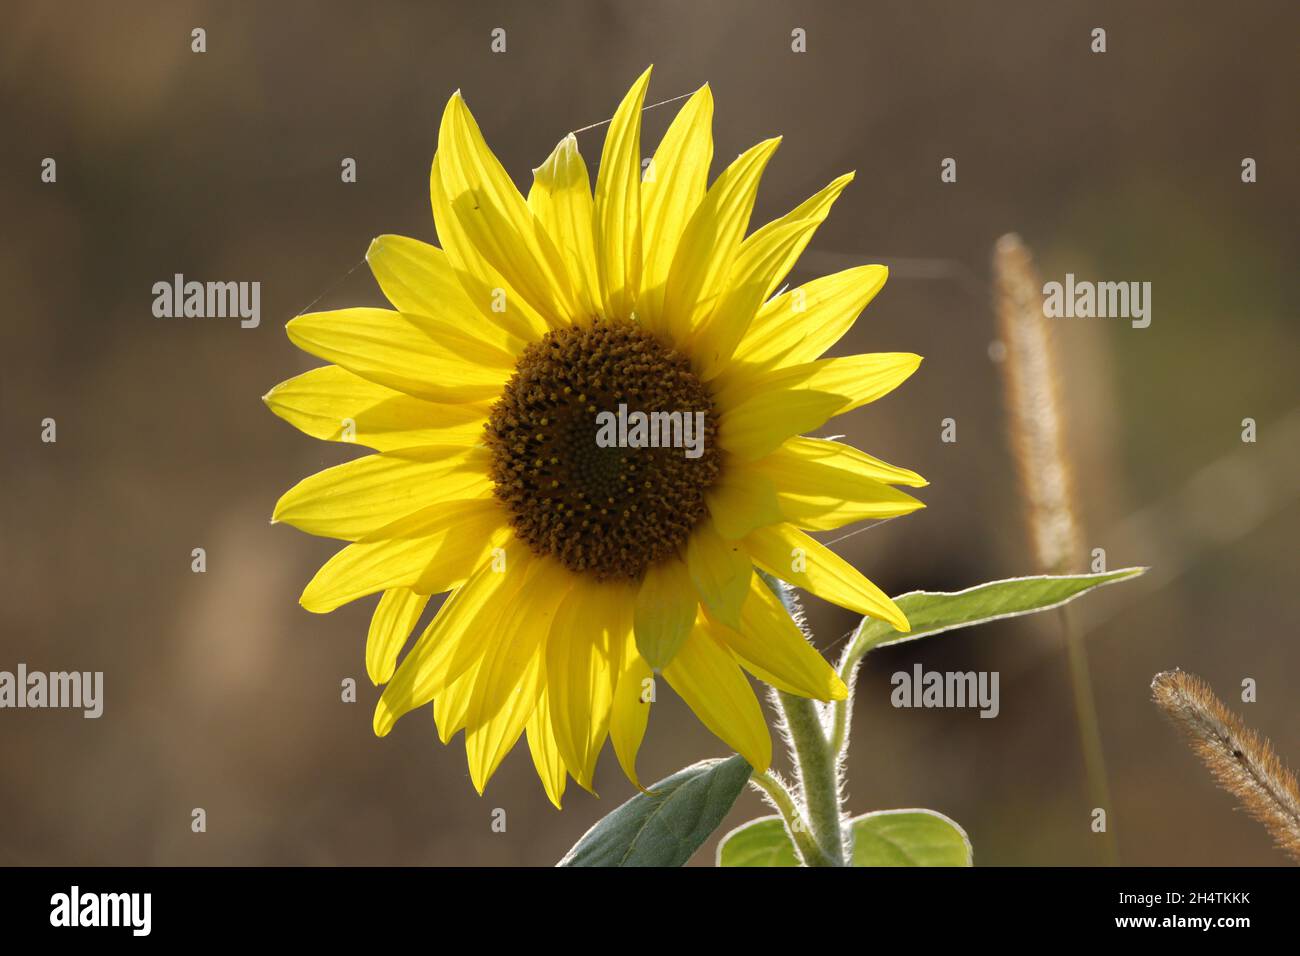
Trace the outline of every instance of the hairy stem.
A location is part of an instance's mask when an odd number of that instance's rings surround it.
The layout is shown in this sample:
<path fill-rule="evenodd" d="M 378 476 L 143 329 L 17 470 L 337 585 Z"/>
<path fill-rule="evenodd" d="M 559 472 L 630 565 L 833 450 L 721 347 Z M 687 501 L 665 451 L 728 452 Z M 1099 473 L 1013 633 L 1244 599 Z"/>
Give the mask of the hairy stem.
<path fill-rule="evenodd" d="M 847 687 L 847 696 L 842 700 L 833 702 L 833 720 L 830 735 L 830 746 L 832 754 L 838 759 L 843 758 L 848 745 L 848 738 L 852 717 L 852 709 L 855 692 L 857 666 L 870 647 L 857 648 L 859 633 L 866 619 L 864 618 L 848 641 L 837 669 L 838 675 Z"/>
<path fill-rule="evenodd" d="M 831 866 L 835 863 L 826 857 L 822 849 L 812 835 L 807 823 L 797 808 L 793 797 L 782 782 L 772 774 L 758 771 L 751 776 L 750 782 L 765 794 L 769 801 L 778 811 L 785 825 L 786 830 L 797 850 L 800 857 L 807 866 Z"/>
<path fill-rule="evenodd" d="M 846 866 L 838 771 L 838 753 L 833 751 L 815 701 L 777 690 L 773 695 L 790 742 L 801 795 L 812 835 L 822 852 L 822 858 L 817 865 Z M 780 599 L 796 624 L 801 624 L 801 611 L 789 588 L 775 578 L 760 572 L 765 583 Z"/>
<path fill-rule="evenodd" d="M 814 701 L 777 690 L 776 694 L 793 747 L 800 788 L 813 836 L 831 865 L 838 866 L 846 865 L 835 755 L 832 753 Z"/>

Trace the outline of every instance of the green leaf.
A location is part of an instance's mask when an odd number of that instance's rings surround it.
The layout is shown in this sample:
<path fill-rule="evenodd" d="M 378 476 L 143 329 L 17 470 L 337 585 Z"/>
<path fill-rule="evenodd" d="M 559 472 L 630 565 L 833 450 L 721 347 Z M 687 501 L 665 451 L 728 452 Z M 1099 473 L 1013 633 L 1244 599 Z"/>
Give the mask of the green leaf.
<path fill-rule="evenodd" d="M 944 815 L 930 810 L 909 809 L 872 812 L 850 820 L 853 836 L 852 865 L 856 867 L 888 866 L 973 866 L 973 851 L 968 837 L 959 825 Z"/>
<path fill-rule="evenodd" d="M 895 631 L 889 624 L 865 617 L 845 659 L 855 661 L 871 649 L 926 637 L 946 631 L 1010 617 L 1025 615 L 1061 606 L 1092 589 L 1143 574 L 1147 568 L 1135 567 L 1112 572 L 1074 575 L 1042 575 L 991 582 L 957 592 L 910 592 L 894 599 L 909 620 L 912 630 L 905 634 Z"/>
<path fill-rule="evenodd" d="M 780 816 L 769 816 L 750 821 L 736 828 L 724 837 L 718 848 L 717 865 L 724 867 L 796 867 L 801 864 Z"/>
<path fill-rule="evenodd" d="M 751 768 L 742 757 L 734 754 L 731 758 L 707 760 L 691 765 L 652 785 L 647 793 L 637 794 L 596 823 L 559 862 L 558 866 L 629 866 L 674 867 L 683 865 L 716 829 L 737 799 L 751 773 Z"/>

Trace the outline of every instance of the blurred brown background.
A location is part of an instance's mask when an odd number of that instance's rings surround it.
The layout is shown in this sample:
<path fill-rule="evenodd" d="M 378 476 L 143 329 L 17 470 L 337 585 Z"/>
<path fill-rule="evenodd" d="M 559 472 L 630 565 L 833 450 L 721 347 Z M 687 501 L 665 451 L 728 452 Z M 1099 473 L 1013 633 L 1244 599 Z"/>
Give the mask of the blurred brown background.
<path fill-rule="evenodd" d="M 601 800 L 571 789 L 563 814 L 548 805 L 521 745 L 479 799 L 468 782 L 462 743 L 438 745 L 427 710 L 376 740 L 362 653 L 372 600 L 314 617 L 295 598 L 334 545 L 267 522 L 276 497 L 306 473 L 350 457 L 348 448 L 312 441 L 269 414 L 258 399 L 270 386 L 318 363 L 293 349 L 280 328 L 324 292 L 321 308 L 380 302 L 360 258 L 372 236 L 391 231 L 433 240 L 426 183 L 438 117 L 450 92 L 463 89 L 490 142 L 521 186 L 564 132 L 607 118 L 633 78 L 653 61 L 652 102 L 712 83 L 717 103 L 715 169 L 761 137 L 783 132 L 754 220 L 778 216 L 845 169 L 858 173 L 793 280 L 871 260 L 892 265 L 892 279 L 841 348 L 919 351 L 927 361 L 904 389 L 846 419 L 852 442 L 928 476 L 927 510 L 842 542 L 843 553 L 890 592 L 953 588 L 1032 571 L 990 343 L 989 252 L 997 235 L 1016 229 L 1034 249 L 1045 276 L 1153 282 L 1153 325 L 1140 331 L 1119 320 L 1060 320 L 1056 330 L 1086 548 L 1105 547 L 1110 567 L 1151 563 L 1146 580 L 1101 591 L 1075 606 L 1088 637 L 1123 861 L 1135 864 L 1281 864 L 1266 835 L 1213 786 L 1148 700 L 1151 674 L 1175 665 L 1200 673 L 1293 763 L 1300 761 L 1296 469 L 1296 165 L 1295 3 L 474 3 L 10 3 L 0 13 L 0 69 L 4 469 L 0 669 L 104 670 L 107 706 L 100 721 L 64 711 L 0 711 L 0 864 L 551 864 L 594 820 L 632 794 L 608 751 L 597 777 Z M 1098 863 L 1056 619 L 1045 615 L 876 652 L 861 675 L 851 772 L 851 808 L 934 807 L 967 827 L 980 865 Z M 1002 715 L 891 709 L 888 674 L 918 661 L 931 668 L 1000 670 Z M 263 322 L 153 318 L 151 285 L 179 271 L 188 278 L 261 281 Z M 648 780 L 725 749 L 664 693 L 640 759 Z M 854 623 L 848 614 L 813 601 L 819 643 L 828 650 Z M 645 114 L 647 153 L 670 119 L 672 106 Z M 1243 677 L 1259 681 L 1259 703 L 1237 703 Z M 767 812 L 747 793 L 729 822 Z M 340 183 L 341 158 L 357 158 L 358 183 Z M 191 548 L 207 548 L 208 573 L 190 573 Z M 1089 52 L 1092 27 L 1108 30 L 1108 53 Z M 958 419 L 958 443 L 939 442 L 942 418 Z M 341 679 L 359 682 L 360 702 L 340 703 Z M 958 183 L 940 183 L 942 158 L 958 159 Z M 207 809 L 208 833 L 190 832 L 191 808 Z M 57 158 L 57 184 L 39 181 L 42 158 Z M 1258 160 L 1259 183 L 1239 181 L 1245 156 Z M 1239 441 L 1245 416 L 1259 422 L 1258 444 Z M 490 30 L 507 29 L 507 53 L 490 53 Z M 207 29 L 207 53 L 190 52 L 191 28 Z M 39 441 L 44 417 L 57 419 L 57 444 Z M 792 28 L 807 30 L 807 53 L 790 52 Z M 600 129 L 579 136 L 594 166 Z M 507 810 L 507 833 L 490 830 L 495 807 Z"/>

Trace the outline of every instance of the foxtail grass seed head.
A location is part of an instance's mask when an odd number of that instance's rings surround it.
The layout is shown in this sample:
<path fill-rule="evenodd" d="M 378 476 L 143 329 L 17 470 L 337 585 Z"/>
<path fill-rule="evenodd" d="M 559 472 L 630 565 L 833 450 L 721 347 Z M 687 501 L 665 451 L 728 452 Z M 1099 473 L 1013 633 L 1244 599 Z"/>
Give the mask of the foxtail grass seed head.
<path fill-rule="evenodd" d="M 1033 547 L 1039 567 L 1047 571 L 1071 570 L 1079 560 L 1079 533 L 1073 497 L 1073 485 L 1066 446 L 1064 417 L 1059 396 L 1059 371 L 1049 323 L 1044 320 L 1039 280 L 1029 250 L 1017 234 L 1006 234 L 997 241 L 993 257 L 996 314 L 1006 359 L 1000 363 L 1011 440 L 1021 488 L 1026 502 Z"/>
<path fill-rule="evenodd" d="M 1193 751 L 1204 763 L 1220 786 L 1234 795 L 1251 816 L 1264 825 L 1279 847 L 1300 864 L 1300 791 L 1295 774 L 1286 768 L 1267 740 L 1246 725 L 1216 697 L 1206 682 L 1194 675 L 1178 670 L 1156 674 L 1151 684 L 1154 701 L 1182 731 Z"/>

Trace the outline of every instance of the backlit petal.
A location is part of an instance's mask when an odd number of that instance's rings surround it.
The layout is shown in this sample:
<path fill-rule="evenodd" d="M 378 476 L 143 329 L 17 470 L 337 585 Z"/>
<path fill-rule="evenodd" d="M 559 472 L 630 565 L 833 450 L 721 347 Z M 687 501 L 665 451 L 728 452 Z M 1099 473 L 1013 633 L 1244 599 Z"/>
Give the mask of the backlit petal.
<path fill-rule="evenodd" d="M 753 467 L 771 479 L 776 490 L 782 513 L 789 522 L 808 530 L 830 530 L 858 520 L 887 518 L 910 513 L 925 506 L 922 502 L 885 484 L 880 478 L 901 479 L 910 484 L 926 484 L 919 475 L 878 461 L 846 445 L 819 439 L 797 438 L 789 441 L 774 453 L 754 463 Z"/>
<path fill-rule="evenodd" d="M 439 342 L 420 329 L 419 318 L 381 309 L 357 308 L 297 316 L 286 325 L 287 336 L 302 350 L 343 367 L 365 379 L 431 402 L 476 401 L 498 395 L 511 370 L 512 357 L 468 335 L 446 331 Z"/>
<path fill-rule="evenodd" d="M 439 240 L 468 299 L 488 321 L 498 326 L 508 334 L 524 342 L 534 342 L 553 326 L 527 300 L 525 296 L 517 293 L 506 279 L 476 247 L 453 209 L 442 180 L 442 163 L 436 153 L 430 169 L 430 199 Z"/>
<path fill-rule="evenodd" d="M 678 558 L 671 558 L 649 568 L 645 573 L 637 592 L 634 611 L 634 627 L 637 646 L 642 657 L 655 669 L 660 669 L 670 661 L 693 626 L 699 601 L 685 563 Z"/>
<path fill-rule="evenodd" d="M 745 466 L 743 462 L 724 461 L 722 473 L 705 495 L 710 515 L 720 535 L 726 540 L 733 541 L 744 537 L 756 528 L 782 521 L 783 517 L 774 486 L 769 478 L 756 470 Z"/>
<path fill-rule="evenodd" d="M 721 447 L 742 461 L 752 460 L 769 454 L 791 437 L 819 428 L 846 404 L 844 395 L 807 388 L 773 389 L 767 391 L 751 390 L 743 399 L 724 409 L 719 419 L 718 442 Z"/>
<path fill-rule="evenodd" d="M 833 603 L 864 615 L 885 621 L 900 631 L 909 631 L 910 627 L 904 614 L 888 596 L 841 557 L 803 532 L 789 525 L 776 525 L 750 533 L 745 542 L 754 560 L 778 578 Z"/>
<path fill-rule="evenodd" d="M 761 579 L 755 576 L 751 585 L 751 592 L 743 610 L 741 628 L 733 629 L 712 620 L 705 621 L 711 634 L 730 648 L 746 669 L 756 677 L 786 692 L 823 701 L 845 699 L 847 688 L 831 666 L 811 644 L 790 617 L 784 606 Z"/>
<path fill-rule="evenodd" d="M 769 282 L 760 299 L 764 302 L 794 265 L 812 237 L 816 229 L 827 217 L 835 201 L 854 178 L 855 173 L 851 172 L 840 176 L 784 216 L 766 224 L 744 240 L 740 252 L 740 258 L 744 259 L 753 249 L 770 243 L 772 234 L 781 231 L 793 223 L 804 223 L 809 227 L 796 232 L 794 241 L 788 244 L 781 244 L 784 251 L 784 258 L 774 263 L 769 276 Z"/>
<path fill-rule="evenodd" d="M 739 542 L 723 540 L 712 521 L 701 521 L 691 535 L 686 550 L 686 560 L 691 579 L 702 600 L 712 615 L 733 627 L 739 627 L 741 609 L 749 592 L 752 564 L 748 554 Z"/>
<path fill-rule="evenodd" d="M 506 754 L 517 742 L 536 706 L 542 688 L 543 650 L 557 606 L 567 593 L 572 583 L 572 574 L 556 562 L 542 559 L 533 563 L 521 590 L 521 597 L 502 618 L 499 628 L 488 640 L 476 679 L 466 721 L 466 748 L 471 780 L 480 794 Z"/>
<path fill-rule="evenodd" d="M 888 276 L 887 268 L 880 265 L 866 265 L 816 279 L 767 301 L 758 312 L 735 352 L 734 360 L 764 367 L 779 361 L 785 364 L 797 364 L 817 359 L 844 335 L 883 286 Z"/>
<path fill-rule="evenodd" d="M 558 810 L 562 808 L 562 798 L 566 788 L 567 774 L 565 763 L 561 757 L 551 723 L 549 705 L 550 690 L 543 689 L 535 709 L 526 726 L 527 743 L 537 772 L 549 799 Z"/>
<path fill-rule="evenodd" d="M 642 262 L 641 201 L 640 193 L 641 164 L 640 145 L 641 111 L 652 68 L 647 68 L 635 82 L 618 107 L 605 137 L 594 200 L 595 212 L 594 225 L 598 271 L 601 283 L 606 319 L 631 319 L 641 282 Z"/>
<path fill-rule="evenodd" d="M 834 414 L 842 414 L 878 399 L 889 393 L 914 373 L 921 363 L 921 357 L 911 353 L 867 353 L 856 355 L 822 359 L 798 365 L 778 368 L 745 377 L 734 377 L 727 386 L 715 392 L 715 399 L 723 408 L 732 407 L 775 393 L 811 390 L 840 396 L 841 404 Z"/>
<path fill-rule="evenodd" d="M 321 471 L 299 482 L 278 500 L 271 521 L 286 523 L 308 533 L 354 541 L 374 533 L 400 519 L 443 501 L 486 496 L 492 492 L 488 473 L 490 455 L 485 447 L 430 446 L 368 456 Z"/>
<path fill-rule="evenodd" d="M 431 701 L 483 659 L 484 642 L 475 639 L 476 635 L 491 633 L 519 590 L 532 559 L 528 548 L 515 540 L 503 545 L 504 561 L 495 556 L 473 567 L 467 581 L 450 595 L 398 667 L 376 706 L 374 728 L 376 735 L 385 736 L 402 715 Z M 444 737 L 444 743 L 454 732 L 452 728 Z"/>
<path fill-rule="evenodd" d="M 654 674 L 652 668 L 639 654 L 631 628 L 621 639 L 620 665 L 610 722 L 610 737 L 618 761 L 625 774 L 634 785 L 641 789 L 636 769 L 636 758 L 647 727 L 651 706 L 654 700 Z"/>
<path fill-rule="evenodd" d="M 471 335 L 512 356 L 522 350 L 526 341 L 510 335 L 488 320 L 469 298 L 446 254 L 435 246 L 401 235 L 382 235 L 373 240 L 366 254 L 367 262 L 386 297 L 399 312 L 451 320 L 457 331 Z"/>
<path fill-rule="evenodd" d="M 499 532 L 508 526 L 499 504 L 493 499 L 446 502 L 417 513 L 384 530 L 394 536 L 356 541 L 333 556 L 314 576 L 299 599 L 302 607 L 315 613 L 326 613 L 354 599 L 391 588 L 405 587 L 433 594 L 461 584 Z"/>
<path fill-rule="evenodd" d="M 567 325 L 579 312 L 566 269 L 554 245 L 539 225 L 515 185 L 488 146 L 459 91 L 448 101 L 439 131 L 438 164 L 446 202 L 475 249 L 553 329 Z"/>
<path fill-rule="evenodd" d="M 397 658 L 429 601 L 429 595 L 416 593 L 408 589 L 400 588 L 385 591 L 372 617 L 366 645 L 366 663 L 368 675 L 375 685 L 381 685 L 390 679 L 395 669 Z"/>
<path fill-rule="evenodd" d="M 557 742 L 565 763 L 580 786 L 590 790 L 596 761 L 608 730 L 624 636 L 628 630 L 634 593 L 631 587 L 615 583 L 577 583 L 557 611 L 546 646 L 546 678 L 550 696 L 551 718 Z"/>
<path fill-rule="evenodd" d="M 762 173 L 780 141 L 774 138 L 760 143 L 740 155 L 716 180 L 696 209 L 683 233 L 666 281 L 663 311 L 664 322 L 674 340 L 683 341 L 714 309 L 736 257 L 753 207 Z"/>
<path fill-rule="evenodd" d="M 714 639 L 707 629 L 696 628 L 664 670 L 665 678 L 707 728 L 745 758 L 756 771 L 764 771 L 770 766 L 772 752 L 770 735 L 759 703 L 748 680 L 727 647 Z"/>
<path fill-rule="evenodd" d="M 664 287 L 683 232 L 706 192 L 713 151 L 712 133 L 713 98 L 707 83 L 691 97 L 674 118 L 655 152 L 641 182 L 641 197 L 644 265 L 637 313 L 642 322 L 654 331 L 666 333 L 668 329 L 662 322 Z"/>
<path fill-rule="evenodd" d="M 306 372 L 276 386 L 262 398 L 272 412 L 308 435 L 323 440 L 358 444 L 381 451 L 432 445 L 472 445 L 481 440 L 489 406 L 482 403 L 443 404 L 424 401 L 367 380 L 332 364 Z"/>
<path fill-rule="evenodd" d="M 567 266 L 579 303 L 585 315 L 578 318 L 586 319 L 596 316 L 600 290 L 593 232 L 594 208 L 589 175 L 574 135 L 570 134 L 561 141 L 543 165 L 534 171 L 534 182 L 527 199 L 528 205 L 552 240 Z"/>

